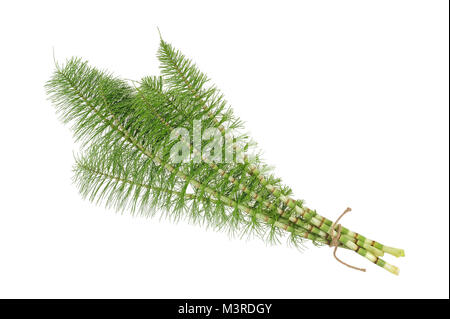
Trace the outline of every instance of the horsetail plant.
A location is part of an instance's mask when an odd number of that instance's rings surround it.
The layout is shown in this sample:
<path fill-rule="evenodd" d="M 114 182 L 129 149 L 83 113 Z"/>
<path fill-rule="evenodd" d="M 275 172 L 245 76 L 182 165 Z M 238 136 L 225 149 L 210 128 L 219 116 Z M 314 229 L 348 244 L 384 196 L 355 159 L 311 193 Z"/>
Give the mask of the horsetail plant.
<path fill-rule="evenodd" d="M 129 210 L 133 213 L 152 215 L 159 210 L 175 221 L 185 217 L 190 221 L 228 232 L 233 235 L 254 235 L 271 242 L 278 242 L 286 234 L 290 243 L 300 247 L 306 238 L 316 245 L 333 245 L 354 251 L 379 266 L 394 274 L 399 274 L 399 269 L 380 258 L 386 253 L 399 257 L 405 255 L 403 250 L 386 246 L 332 222 L 306 207 L 301 200 L 293 200 L 291 190 L 273 175 L 258 153 L 256 145 L 247 134 L 242 133 L 243 125 L 241 120 L 235 116 L 220 92 L 198 68 L 180 52 L 161 39 L 158 55 L 161 66 L 161 76 L 150 76 L 137 81 L 126 81 L 92 67 L 79 58 L 72 58 L 63 65 L 55 63 L 56 70 L 46 85 L 46 90 L 62 121 L 71 124 L 76 141 L 81 142 L 80 153 L 75 159 L 74 180 L 84 198 L 121 210 Z"/>

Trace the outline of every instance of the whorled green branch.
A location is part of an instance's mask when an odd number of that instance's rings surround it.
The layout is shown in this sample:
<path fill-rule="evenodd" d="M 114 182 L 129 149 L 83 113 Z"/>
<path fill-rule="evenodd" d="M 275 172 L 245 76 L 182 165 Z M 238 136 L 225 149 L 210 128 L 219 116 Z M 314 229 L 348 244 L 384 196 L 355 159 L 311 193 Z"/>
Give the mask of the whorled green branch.
<path fill-rule="evenodd" d="M 134 87 L 108 73 L 90 67 L 79 59 L 71 59 L 63 66 L 57 66 L 54 76 L 46 85 L 47 91 L 63 121 L 72 125 L 76 139 L 82 142 L 82 156 L 77 159 L 75 169 L 75 180 L 83 195 L 94 201 L 103 201 L 117 209 L 130 208 L 132 212 L 138 211 L 152 214 L 157 209 L 165 210 L 174 220 L 186 215 L 192 221 L 208 225 L 217 229 L 227 229 L 230 233 L 255 234 L 271 241 L 277 241 L 282 234 L 289 234 L 291 241 L 297 245 L 305 238 L 310 239 L 317 243 L 328 244 L 336 234 L 331 221 L 304 206 L 302 201 L 292 199 L 292 191 L 273 175 L 265 173 L 267 166 L 259 157 L 244 157 L 245 162 L 215 162 L 201 152 L 208 142 L 202 140 L 199 145 L 180 135 L 171 138 L 176 128 L 190 128 L 193 122 L 200 120 L 205 127 L 218 129 L 223 137 L 227 138 L 227 129 L 238 133 L 232 148 L 237 152 L 248 149 L 251 142 L 246 134 L 240 133 L 241 121 L 235 116 L 222 95 L 214 86 L 208 85 L 209 79 L 189 60 L 162 39 L 158 56 L 161 62 L 163 78 L 147 77 Z M 404 255 L 403 250 L 386 246 L 344 228 L 337 239 L 341 246 L 354 251 L 376 264 L 393 273 L 398 274 L 398 268 L 379 258 L 385 252 L 398 256 Z M 180 143 L 201 161 L 173 162 L 173 147 Z"/>

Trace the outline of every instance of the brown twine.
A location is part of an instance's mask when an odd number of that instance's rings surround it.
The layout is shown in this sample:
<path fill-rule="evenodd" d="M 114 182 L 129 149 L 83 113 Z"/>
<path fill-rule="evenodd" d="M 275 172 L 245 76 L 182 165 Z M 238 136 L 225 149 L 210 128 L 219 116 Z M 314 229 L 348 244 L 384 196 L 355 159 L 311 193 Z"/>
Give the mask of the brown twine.
<path fill-rule="evenodd" d="M 332 232 L 332 239 L 330 243 L 330 247 L 334 247 L 334 251 L 333 254 L 336 260 L 342 264 L 350 268 L 364 272 L 366 272 L 366 268 L 359 268 L 351 265 L 339 259 L 336 254 L 338 247 L 339 243 L 339 239 L 341 235 L 341 231 L 342 227 L 341 224 L 338 224 L 341 218 L 346 214 L 352 210 L 348 207 L 338 218 L 331 226 Z M 335 227 L 337 223 L 338 229 L 338 230 L 335 236 L 334 233 Z"/>

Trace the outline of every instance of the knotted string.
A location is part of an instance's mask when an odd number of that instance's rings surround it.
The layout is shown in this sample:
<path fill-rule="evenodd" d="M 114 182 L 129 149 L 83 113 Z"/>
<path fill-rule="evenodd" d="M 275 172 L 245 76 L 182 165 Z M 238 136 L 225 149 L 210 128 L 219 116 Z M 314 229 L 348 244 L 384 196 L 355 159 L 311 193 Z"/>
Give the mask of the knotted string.
<path fill-rule="evenodd" d="M 332 225 L 331 227 L 332 231 L 332 239 L 330 245 L 330 247 L 334 247 L 334 251 L 333 254 L 336 260 L 342 264 L 350 268 L 364 272 L 367 270 L 363 268 L 359 268 L 348 264 L 339 259 L 336 254 L 338 247 L 339 243 L 339 239 L 341 235 L 341 232 L 342 228 L 341 224 L 338 224 L 341 218 L 346 214 L 352 210 L 348 207 L 338 218 Z M 335 236 L 334 234 L 333 236 L 336 225 L 338 226 L 338 230 Z"/>

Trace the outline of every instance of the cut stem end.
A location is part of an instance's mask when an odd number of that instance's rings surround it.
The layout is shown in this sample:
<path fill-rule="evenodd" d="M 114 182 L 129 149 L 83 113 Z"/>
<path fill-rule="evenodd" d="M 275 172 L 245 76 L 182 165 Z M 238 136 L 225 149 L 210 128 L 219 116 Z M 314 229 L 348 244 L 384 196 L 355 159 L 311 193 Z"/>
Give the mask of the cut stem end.
<path fill-rule="evenodd" d="M 405 255 L 405 253 L 403 249 L 394 248 L 392 247 L 384 246 L 383 249 L 383 251 L 396 257 L 404 257 Z"/>

